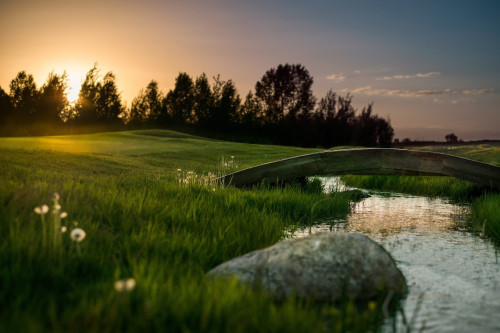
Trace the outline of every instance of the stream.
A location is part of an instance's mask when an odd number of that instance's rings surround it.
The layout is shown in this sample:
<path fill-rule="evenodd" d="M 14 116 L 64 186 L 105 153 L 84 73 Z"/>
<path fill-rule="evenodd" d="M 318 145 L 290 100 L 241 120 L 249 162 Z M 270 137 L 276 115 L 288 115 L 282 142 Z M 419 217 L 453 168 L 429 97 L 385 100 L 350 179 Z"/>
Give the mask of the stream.
<path fill-rule="evenodd" d="M 468 207 L 453 204 L 444 199 L 433 199 L 425 197 L 383 192 L 368 192 L 372 196 L 352 205 L 352 213 L 344 220 L 329 221 L 295 232 L 294 237 L 302 237 L 314 232 L 327 231 L 359 232 L 367 235 L 382 245 L 394 258 L 407 280 L 409 292 L 403 303 L 404 314 L 408 322 L 412 321 L 412 331 L 437 332 L 500 332 L 500 268 L 498 248 L 485 239 L 466 231 Z M 394 326 L 401 330 L 403 317 L 400 312 L 387 319 L 382 327 L 382 332 L 392 332 Z M 321 179 L 327 191 L 332 187 L 338 189 L 343 187 L 338 177 L 326 177 Z"/>

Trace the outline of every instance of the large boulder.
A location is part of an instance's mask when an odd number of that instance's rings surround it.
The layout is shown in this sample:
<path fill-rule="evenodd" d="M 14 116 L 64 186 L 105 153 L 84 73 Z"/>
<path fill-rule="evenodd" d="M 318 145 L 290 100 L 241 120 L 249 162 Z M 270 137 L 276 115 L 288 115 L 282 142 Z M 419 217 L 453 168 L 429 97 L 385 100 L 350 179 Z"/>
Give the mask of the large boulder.
<path fill-rule="evenodd" d="M 262 288 L 278 299 L 282 299 L 294 295 L 302 299 L 311 299 L 321 302 L 333 302 L 347 296 L 352 299 L 357 300 L 374 299 L 382 296 L 389 291 L 393 291 L 400 295 L 406 292 L 407 288 L 406 281 L 390 254 L 381 246 L 363 234 L 355 233 L 347 233 L 327 232 L 314 234 L 304 238 L 284 240 L 268 248 L 255 251 L 233 259 L 216 267 L 209 272 L 207 276 L 228 278 L 235 277 L 241 282 L 256 288 Z"/>

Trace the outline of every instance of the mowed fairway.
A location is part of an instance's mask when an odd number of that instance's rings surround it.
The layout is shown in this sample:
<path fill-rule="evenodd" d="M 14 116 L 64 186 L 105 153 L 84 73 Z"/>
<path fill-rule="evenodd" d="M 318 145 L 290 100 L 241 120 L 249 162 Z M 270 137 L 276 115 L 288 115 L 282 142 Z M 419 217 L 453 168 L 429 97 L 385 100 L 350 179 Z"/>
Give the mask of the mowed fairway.
<path fill-rule="evenodd" d="M 150 130 L 73 136 L 0 139 L 0 332 L 72 331 L 179 331 L 188 332 L 211 331 L 287 331 L 291 332 L 352 329 L 364 330 L 378 320 L 379 307 L 370 306 L 368 310 L 357 310 L 349 305 L 318 307 L 292 300 L 277 303 L 261 292 L 255 292 L 231 282 L 207 281 L 205 273 L 219 263 L 250 251 L 270 245 L 285 237 L 285 230 L 326 218 L 344 217 L 349 211 L 349 196 L 344 194 L 324 195 L 317 186 L 243 190 L 215 186 L 181 185 L 178 180 L 201 178 L 209 172 L 217 174 L 277 159 L 315 151 L 297 148 L 242 144 L 210 140 L 169 131 Z M 114 287 L 116 281 L 129 278 L 136 280 L 134 290 L 118 292 Z M 82 228 L 87 235 L 79 244 L 68 236 L 74 228 Z M 69 230 L 61 234 L 56 216 L 63 211 L 69 215 L 60 222 Z M 33 209 L 44 204 L 51 206 L 47 215 L 37 215 Z M 61 209 L 56 215 L 51 197 L 59 192 Z"/>

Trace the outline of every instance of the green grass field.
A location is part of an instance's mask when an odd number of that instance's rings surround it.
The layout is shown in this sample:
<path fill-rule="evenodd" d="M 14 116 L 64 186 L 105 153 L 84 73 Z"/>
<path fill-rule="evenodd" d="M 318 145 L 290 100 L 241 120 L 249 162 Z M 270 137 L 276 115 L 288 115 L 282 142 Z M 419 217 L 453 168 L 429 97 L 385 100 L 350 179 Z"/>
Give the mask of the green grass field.
<path fill-rule="evenodd" d="M 268 246 L 286 237 L 286 231 L 327 218 L 343 218 L 349 213 L 350 197 L 347 193 L 325 194 L 313 183 L 305 188 L 291 185 L 284 188 L 256 188 L 249 190 L 221 187 L 216 184 L 201 185 L 210 173 L 216 175 L 273 160 L 316 151 L 312 149 L 224 142 L 163 130 L 149 130 L 68 136 L 0 139 L 0 332 L 33 332 L 46 331 L 63 332 L 170 331 L 181 332 L 220 331 L 241 332 L 270 331 L 304 332 L 317 331 L 364 331 L 375 328 L 381 317 L 380 307 L 373 304 L 355 306 L 351 303 L 320 306 L 291 299 L 285 302 L 276 302 L 263 293 L 250 290 L 237 284 L 205 280 L 205 273 L 219 263 L 250 251 Z M 499 195 L 476 196 L 485 189 L 458 180 L 443 178 L 345 177 L 360 186 L 420 192 L 424 194 L 476 199 L 473 204 L 474 218 L 482 229 L 490 218 L 499 215 Z M 474 146 L 454 153 L 499 165 L 500 157 L 499 147 L 478 147 Z M 134 278 L 135 288 L 130 291 L 116 291 L 115 282 Z M 80 243 L 70 239 L 70 233 L 77 228 L 83 229 L 87 235 Z M 44 204 L 51 206 L 47 215 L 35 214 Z M 52 198 L 56 191 L 61 198 L 55 203 Z M 62 220 L 59 215 L 63 210 L 68 216 Z M 118 289 L 126 289 L 127 285 L 119 282 Z M 65 233 L 60 233 L 60 226 L 68 228 Z"/>
<path fill-rule="evenodd" d="M 188 179 L 194 184 L 210 173 L 217 174 L 277 159 L 315 151 L 298 148 L 242 144 L 210 140 L 174 132 L 149 130 L 72 136 L 0 139 L 0 305 L 0 332 L 35 332 L 44 331 L 67 332 L 167 331 L 178 332 L 222 331 L 239 332 L 272 331 L 302 332 L 319 331 L 362 331 L 380 321 L 379 307 L 358 308 L 349 303 L 321 307 L 291 299 L 285 302 L 276 302 L 263 293 L 252 291 L 236 284 L 205 280 L 205 273 L 219 263 L 250 251 L 271 245 L 285 237 L 286 231 L 328 217 L 345 217 L 349 210 L 349 196 L 345 194 L 323 194 L 314 186 L 243 190 L 215 185 L 178 184 Z M 132 291 L 115 291 L 115 282 L 130 278 L 136 281 Z M 87 235 L 80 243 L 70 239 L 70 233 L 77 228 L 83 229 Z M 37 215 L 34 210 L 44 204 L 51 206 L 47 215 Z M 54 191 L 61 195 L 57 203 L 52 200 Z M 59 216 L 64 210 L 68 216 L 62 220 Z M 67 227 L 66 233 L 60 233 L 60 226 Z M 118 289 L 128 286 L 122 283 Z"/>

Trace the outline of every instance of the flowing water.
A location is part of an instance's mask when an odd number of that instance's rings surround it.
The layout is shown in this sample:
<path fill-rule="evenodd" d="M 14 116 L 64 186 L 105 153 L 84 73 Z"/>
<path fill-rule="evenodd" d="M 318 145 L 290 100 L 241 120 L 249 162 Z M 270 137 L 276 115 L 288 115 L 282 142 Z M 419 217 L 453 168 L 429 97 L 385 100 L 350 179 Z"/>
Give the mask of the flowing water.
<path fill-rule="evenodd" d="M 369 192 L 372 196 L 352 205 L 352 214 L 345 220 L 330 221 L 296 232 L 294 238 L 321 231 L 331 231 L 360 232 L 367 235 L 384 246 L 391 254 L 407 279 L 409 292 L 403 303 L 404 314 L 409 323 L 413 318 L 412 331 L 437 332 L 500 332 L 500 264 L 498 248 L 478 236 L 466 231 L 466 219 L 468 207 L 455 205 L 446 200 L 391 193 Z M 404 328 L 401 313 L 397 313 L 394 317 L 387 319 L 381 330 L 391 332 L 395 323 L 398 329 Z M 326 186 L 340 187 L 338 178 L 321 178 Z"/>

